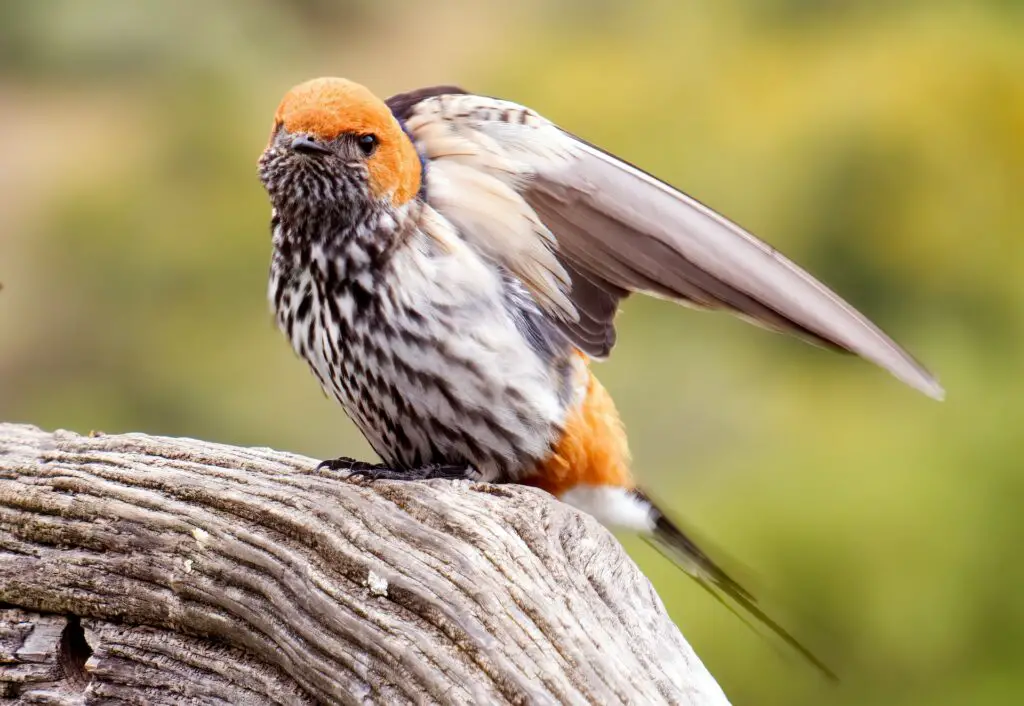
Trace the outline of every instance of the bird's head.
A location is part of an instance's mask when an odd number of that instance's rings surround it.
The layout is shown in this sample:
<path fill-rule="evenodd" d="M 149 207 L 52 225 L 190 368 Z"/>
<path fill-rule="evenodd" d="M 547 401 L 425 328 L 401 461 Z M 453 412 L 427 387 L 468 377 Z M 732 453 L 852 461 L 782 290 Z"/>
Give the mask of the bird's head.
<path fill-rule="evenodd" d="M 284 218 L 337 212 L 346 214 L 376 206 L 400 207 L 416 197 L 421 184 L 422 166 L 416 149 L 385 102 L 361 85 L 341 78 L 317 78 L 295 86 L 285 95 L 276 112 L 270 140 L 259 161 L 259 174 L 276 210 Z"/>

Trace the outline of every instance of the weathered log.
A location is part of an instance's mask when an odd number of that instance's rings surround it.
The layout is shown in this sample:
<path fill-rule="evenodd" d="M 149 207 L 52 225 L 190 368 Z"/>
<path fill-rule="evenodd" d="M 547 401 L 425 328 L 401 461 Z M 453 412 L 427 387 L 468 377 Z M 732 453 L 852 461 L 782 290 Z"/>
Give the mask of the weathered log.
<path fill-rule="evenodd" d="M 726 698 L 669 618 L 654 590 L 611 534 L 592 519 L 532 488 L 445 481 L 410 483 L 349 481 L 342 473 L 315 470 L 315 461 L 289 453 L 135 434 L 82 436 L 0 424 L 0 697 L 55 704 L 117 703 L 338 704 L 371 703 L 629 703 L 726 704 Z"/>

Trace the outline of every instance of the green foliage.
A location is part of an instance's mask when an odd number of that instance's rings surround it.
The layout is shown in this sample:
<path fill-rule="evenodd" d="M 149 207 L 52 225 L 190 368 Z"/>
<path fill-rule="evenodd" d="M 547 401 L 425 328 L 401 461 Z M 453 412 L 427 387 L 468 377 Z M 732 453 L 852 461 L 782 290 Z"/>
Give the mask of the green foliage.
<path fill-rule="evenodd" d="M 442 80 L 522 101 L 730 215 L 823 277 L 930 365 L 948 387 L 948 402 L 932 404 L 867 365 L 725 319 L 640 299 L 627 302 L 614 359 L 597 370 L 617 399 L 630 429 L 638 477 L 676 515 L 728 552 L 771 610 L 845 677 L 839 689 L 824 684 L 798 662 L 785 660 L 643 545 L 624 537 L 695 646 L 736 704 L 1016 704 L 1024 693 L 1024 569 L 1017 559 L 1024 521 L 1018 506 L 1024 494 L 1024 386 L 1018 373 L 1024 321 L 1024 81 L 1021 3 L 866 3 L 741 0 L 719 3 L 527 3 L 515 8 L 465 2 L 442 12 L 394 2 L 117 3 L 9 3 L 0 10 L 0 100 L 14 108 L 0 135 L 10 178 L 1 176 L 7 208 L 0 212 L 0 418 L 75 429 L 135 430 L 282 447 L 316 456 L 370 451 L 273 329 L 265 302 L 269 209 L 254 173 L 275 103 L 289 84 L 315 74 L 345 74 L 385 91 Z"/>

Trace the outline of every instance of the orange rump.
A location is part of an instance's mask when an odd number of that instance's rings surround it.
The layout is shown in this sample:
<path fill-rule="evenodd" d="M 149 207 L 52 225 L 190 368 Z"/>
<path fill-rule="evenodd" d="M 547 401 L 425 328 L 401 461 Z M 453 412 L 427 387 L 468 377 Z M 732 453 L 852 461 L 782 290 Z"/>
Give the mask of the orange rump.
<path fill-rule="evenodd" d="M 630 489 L 635 486 L 629 464 L 629 450 L 624 428 L 611 396 L 586 366 L 581 373 L 587 376 L 587 391 L 583 400 L 568 416 L 562 437 L 555 446 L 553 454 L 543 463 L 535 474 L 523 481 L 559 496 L 577 485 L 606 485 Z"/>

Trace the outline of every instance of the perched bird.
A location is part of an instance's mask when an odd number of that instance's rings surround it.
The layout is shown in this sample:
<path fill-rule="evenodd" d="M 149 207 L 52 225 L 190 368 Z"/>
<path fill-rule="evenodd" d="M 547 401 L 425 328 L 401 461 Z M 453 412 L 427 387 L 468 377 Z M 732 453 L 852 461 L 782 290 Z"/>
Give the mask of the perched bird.
<path fill-rule="evenodd" d="M 721 215 L 656 178 L 559 128 L 528 107 L 444 85 L 379 99 L 365 87 L 341 78 L 318 78 L 292 88 L 279 105 L 258 172 L 272 204 L 272 256 L 269 296 L 278 324 L 330 396 L 339 401 L 386 466 L 357 465 L 355 472 L 376 479 L 465 478 L 536 485 L 609 525 L 645 533 L 660 542 L 692 577 L 739 603 L 813 661 L 813 657 L 757 607 L 752 596 L 731 579 L 634 485 L 625 433 L 611 398 L 588 365 L 609 355 L 615 342 L 614 320 L 620 302 L 635 291 L 702 308 L 728 310 L 758 324 L 861 355 L 932 398 L 944 394 L 936 380 L 876 326 L 799 267 Z M 342 458 L 333 466 L 352 467 Z"/>

